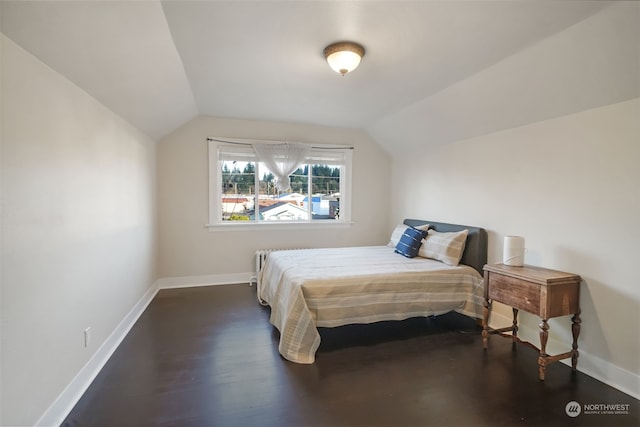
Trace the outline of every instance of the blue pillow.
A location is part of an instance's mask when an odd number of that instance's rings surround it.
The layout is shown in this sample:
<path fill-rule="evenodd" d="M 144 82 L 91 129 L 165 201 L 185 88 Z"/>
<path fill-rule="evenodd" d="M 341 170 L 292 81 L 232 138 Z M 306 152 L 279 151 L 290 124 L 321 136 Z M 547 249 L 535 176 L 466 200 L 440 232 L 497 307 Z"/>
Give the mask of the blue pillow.
<path fill-rule="evenodd" d="M 404 256 L 408 258 L 412 258 L 417 256 L 419 250 L 423 239 L 427 236 L 427 231 L 419 230 L 415 228 L 411 227 L 407 227 L 404 232 L 395 248 L 395 252 Z"/>

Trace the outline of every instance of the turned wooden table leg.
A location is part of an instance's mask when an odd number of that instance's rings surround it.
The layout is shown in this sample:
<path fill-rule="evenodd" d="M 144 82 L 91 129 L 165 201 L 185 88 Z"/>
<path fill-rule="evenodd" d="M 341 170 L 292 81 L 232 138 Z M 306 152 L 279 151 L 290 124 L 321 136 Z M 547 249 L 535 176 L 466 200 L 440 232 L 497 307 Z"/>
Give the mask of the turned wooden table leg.
<path fill-rule="evenodd" d="M 516 351 L 517 347 L 518 335 L 518 316 L 519 310 L 515 308 L 512 308 L 513 315 L 512 328 L 512 351 Z"/>
<path fill-rule="evenodd" d="M 581 327 L 580 310 L 572 316 L 572 333 L 573 337 L 572 352 L 572 370 L 576 371 L 579 354 L 578 349 L 578 339 L 580 332 Z"/>
<path fill-rule="evenodd" d="M 547 321 L 547 319 L 543 319 L 539 326 L 540 328 L 540 340 L 541 344 L 540 351 L 540 355 L 538 359 L 539 369 L 539 379 L 544 381 L 548 355 L 546 352 L 546 347 L 548 339 L 548 333 L 549 327 Z"/>
<path fill-rule="evenodd" d="M 491 303 L 487 298 L 482 306 L 484 306 L 483 311 L 483 327 L 482 336 L 483 348 L 486 350 L 488 347 L 488 329 L 489 329 L 488 325 L 489 315 L 491 307 Z"/>

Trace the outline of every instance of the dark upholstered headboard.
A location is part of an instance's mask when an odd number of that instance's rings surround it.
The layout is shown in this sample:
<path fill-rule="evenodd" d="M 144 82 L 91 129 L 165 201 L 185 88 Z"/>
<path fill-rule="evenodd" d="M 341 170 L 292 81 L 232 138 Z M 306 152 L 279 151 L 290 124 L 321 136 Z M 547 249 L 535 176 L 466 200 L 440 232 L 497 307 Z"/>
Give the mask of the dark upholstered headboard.
<path fill-rule="evenodd" d="M 429 228 L 439 232 L 454 232 L 466 229 L 469 231 L 467 238 L 463 255 L 460 263 L 473 267 L 483 276 L 483 266 L 487 263 L 488 239 L 486 230 L 482 228 L 462 225 L 443 223 L 425 220 L 409 219 L 405 219 L 404 224 L 411 226 L 417 226 L 425 224 L 430 224 Z"/>

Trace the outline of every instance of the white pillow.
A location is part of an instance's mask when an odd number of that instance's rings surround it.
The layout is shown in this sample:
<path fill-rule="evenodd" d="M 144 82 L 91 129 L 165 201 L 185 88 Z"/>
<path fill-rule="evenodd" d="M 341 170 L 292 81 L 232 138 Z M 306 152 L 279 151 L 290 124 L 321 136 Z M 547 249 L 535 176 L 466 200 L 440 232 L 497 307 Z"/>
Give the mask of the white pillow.
<path fill-rule="evenodd" d="M 386 246 L 392 247 L 396 247 L 404 232 L 409 226 L 405 224 L 398 224 L 395 228 L 391 235 L 390 241 Z M 424 231 L 429 229 L 429 224 L 422 224 L 424 225 L 415 226 L 414 228 Z"/>
<path fill-rule="evenodd" d="M 435 259 L 443 262 L 446 264 L 454 266 L 458 265 L 462 257 L 464 250 L 468 233 L 467 229 L 457 232 L 438 232 L 434 230 L 428 230 L 428 234 L 421 247 L 418 254 L 421 257 Z"/>

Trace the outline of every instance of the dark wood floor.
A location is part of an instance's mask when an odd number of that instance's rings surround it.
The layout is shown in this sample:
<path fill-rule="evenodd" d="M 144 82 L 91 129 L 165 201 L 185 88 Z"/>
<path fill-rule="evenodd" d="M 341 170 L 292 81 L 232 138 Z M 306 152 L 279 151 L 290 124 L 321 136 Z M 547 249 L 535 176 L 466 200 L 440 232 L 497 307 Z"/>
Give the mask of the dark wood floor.
<path fill-rule="evenodd" d="M 322 342 L 314 365 L 298 365 L 282 359 L 277 352 L 278 332 L 268 323 L 269 309 L 258 305 L 254 288 L 244 285 L 230 285 L 160 291 L 63 424 L 67 426 L 436 426 L 640 426 L 640 405 L 637 400 L 579 372 L 573 376 L 569 367 L 557 362 L 548 368 L 546 382 L 537 380 L 537 350 L 521 343 L 512 351 L 510 338 L 491 336 L 489 352 L 483 352 L 480 336 L 472 320 L 455 314 L 443 316 L 321 330 Z M 583 404 L 628 404 L 628 414 L 581 414 L 574 418 L 566 415 L 565 408 L 571 400 Z"/>

